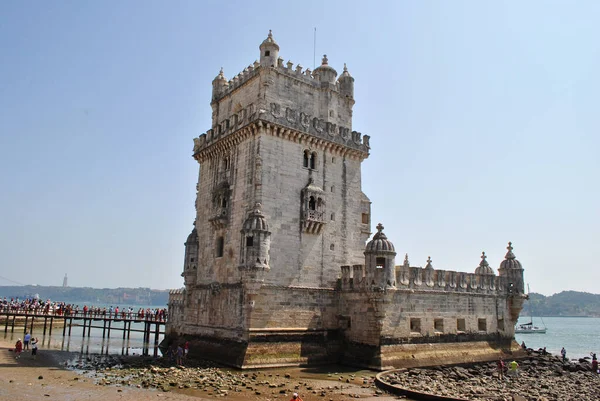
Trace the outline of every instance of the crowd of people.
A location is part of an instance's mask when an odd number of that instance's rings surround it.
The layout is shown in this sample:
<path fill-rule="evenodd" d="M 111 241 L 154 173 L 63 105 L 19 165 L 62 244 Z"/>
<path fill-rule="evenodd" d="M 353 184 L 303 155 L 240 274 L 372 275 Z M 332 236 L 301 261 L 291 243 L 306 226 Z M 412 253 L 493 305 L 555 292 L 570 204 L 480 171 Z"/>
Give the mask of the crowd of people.
<path fill-rule="evenodd" d="M 81 308 L 77 305 L 48 300 L 45 301 L 37 298 L 28 298 L 21 300 L 12 298 L 8 300 L 5 296 L 0 302 L 0 313 L 5 312 L 37 314 L 60 316 L 125 319 L 159 321 L 166 321 L 167 317 L 167 308 L 138 308 L 136 311 L 133 307 L 122 308 L 110 306 L 108 308 L 104 306 L 103 307 L 84 304 Z"/>

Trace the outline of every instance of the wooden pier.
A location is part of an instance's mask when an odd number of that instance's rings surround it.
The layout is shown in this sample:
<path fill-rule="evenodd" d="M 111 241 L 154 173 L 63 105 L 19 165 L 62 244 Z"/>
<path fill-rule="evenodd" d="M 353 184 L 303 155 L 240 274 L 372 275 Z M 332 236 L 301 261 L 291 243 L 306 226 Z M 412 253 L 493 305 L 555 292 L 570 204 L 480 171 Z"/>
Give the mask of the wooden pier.
<path fill-rule="evenodd" d="M 143 318 L 136 315 L 114 316 L 103 316 L 81 313 L 65 315 L 50 314 L 20 311 L 1 311 L 0 316 L 4 318 L 4 334 L 8 333 L 9 325 L 11 333 L 14 333 L 16 325 L 18 331 L 23 326 L 23 333 L 32 332 L 37 318 L 36 327 L 40 327 L 43 320 L 42 335 L 51 337 L 53 326 L 62 323 L 62 334 L 63 338 L 71 336 L 72 326 L 82 326 L 82 338 L 91 337 L 91 329 L 102 329 L 102 339 L 110 339 L 112 331 L 122 332 L 122 339 L 129 341 L 132 332 L 143 333 L 143 355 L 149 355 L 150 343 L 153 339 L 154 357 L 158 355 L 159 336 L 163 334 L 167 320 L 159 320 L 149 317 Z M 143 329 L 132 327 L 132 323 L 144 323 Z M 122 348 L 122 353 L 128 352 Z"/>

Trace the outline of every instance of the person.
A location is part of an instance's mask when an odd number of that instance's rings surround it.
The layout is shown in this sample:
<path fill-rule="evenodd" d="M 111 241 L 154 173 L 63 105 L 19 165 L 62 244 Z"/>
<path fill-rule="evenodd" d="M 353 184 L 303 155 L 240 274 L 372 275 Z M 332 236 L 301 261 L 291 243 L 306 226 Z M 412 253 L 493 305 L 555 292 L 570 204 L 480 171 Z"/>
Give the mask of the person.
<path fill-rule="evenodd" d="M 189 341 L 186 341 L 184 347 L 184 359 L 188 359 L 187 358 L 189 351 Z"/>
<path fill-rule="evenodd" d="M 598 361 L 596 353 L 592 353 L 592 370 L 594 373 L 598 373 Z"/>
<path fill-rule="evenodd" d="M 504 377 L 505 363 L 502 357 L 501 356 L 497 362 L 497 367 L 499 378 L 501 381 Z"/>
<path fill-rule="evenodd" d="M 566 360 L 566 350 L 563 346 L 561 350 L 562 362 L 564 363 Z"/>
<path fill-rule="evenodd" d="M 28 333 L 30 332 L 26 332 L 26 333 L 23 340 L 24 345 L 23 349 L 26 350 L 30 349 L 29 348 L 29 344 L 31 339 L 31 334 Z"/>
<path fill-rule="evenodd" d="M 548 354 L 547 349 L 546 351 L 546 347 L 543 347 L 542 354 L 543 356 L 544 354 L 544 356 Z"/>
<path fill-rule="evenodd" d="M 522 341 L 521 347 L 524 351 L 525 350 L 527 349 L 526 345 L 524 341 Z"/>
<path fill-rule="evenodd" d="M 293 393 L 292 399 L 289 401 L 304 401 L 299 397 L 298 393 Z"/>
<path fill-rule="evenodd" d="M 19 337 L 15 345 L 15 351 L 16 355 L 15 359 L 19 359 L 20 357 L 21 351 L 22 353 L 23 347 L 22 341 Z"/>
<path fill-rule="evenodd" d="M 38 340 L 35 338 L 33 338 L 31 342 L 32 349 L 31 354 L 34 360 L 36 360 L 37 356 L 38 345 L 37 347 Z"/>
<path fill-rule="evenodd" d="M 177 348 L 176 354 L 177 358 L 176 362 L 178 365 L 182 365 L 183 363 L 183 349 L 181 345 L 178 345 Z"/>
<path fill-rule="evenodd" d="M 519 367 L 518 363 L 514 360 L 513 361 L 509 363 L 509 366 L 508 375 L 518 377 L 518 367 Z"/>

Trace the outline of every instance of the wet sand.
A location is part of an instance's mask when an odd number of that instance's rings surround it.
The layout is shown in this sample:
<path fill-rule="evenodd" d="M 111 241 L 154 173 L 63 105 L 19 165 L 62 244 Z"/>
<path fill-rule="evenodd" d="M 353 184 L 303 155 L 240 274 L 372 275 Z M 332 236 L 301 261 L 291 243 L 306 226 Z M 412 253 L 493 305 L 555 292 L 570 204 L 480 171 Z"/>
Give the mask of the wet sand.
<path fill-rule="evenodd" d="M 173 386 L 167 393 L 159 389 L 139 388 L 137 383 L 101 385 L 102 373 L 89 372 L 85 374 L 66 368 L 67 362 L 75 360 L 80 357 L 79 353 L 40 349 L 38 357 L 34 360 L 29 352 L 22 352 L 20 359 L 15 359 L 15 353 L 8 350 L 14 347 L 14 343 L 0 340 L 0 398 L 13 401 L 28 400 L 89 400 L 107 401 L 132 399 L 144 401 L 151 400 L 224 400 L 241 401 L 253 400 L 286 401 L 290 399 L 293 391 L 298 391 L 304 401 L 312 400 L 339 401 L 358 398 L 364 401 L 373 401 L 377 400 L 390 401 L 398 397 L 385 393 L 381 394 L 373 385 L 371 378 L 366 385 L 360 377 L 374 377 L 376 372 L 347 369 L 333 373 L 323 369 L 288 368 L 282 369 L 254 370 L 250 372 L 272 383 L 287 376 L 287 386 L 274 388 L 266 384 L 255 383 L 251 389 L 241 388 L 224 395 L 204 389 Z M 177 369 L 185 374 L 187 369 L 191 373 L 194 368 Z M 230 371 L 234 374 L 242 374 L 248 372 Z M 351 379 L 354 374 L 357 379 Z M 298 386 L 298 390 L 293 389 Z"/>

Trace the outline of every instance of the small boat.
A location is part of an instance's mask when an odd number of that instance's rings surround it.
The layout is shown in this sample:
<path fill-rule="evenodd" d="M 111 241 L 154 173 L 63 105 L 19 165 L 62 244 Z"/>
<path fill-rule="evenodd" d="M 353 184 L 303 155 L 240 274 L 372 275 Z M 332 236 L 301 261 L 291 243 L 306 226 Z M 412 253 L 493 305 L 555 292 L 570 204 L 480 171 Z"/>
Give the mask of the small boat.
<path fill-rule="evenodd" d="M 528 333 L 537 333 L 542 334 L 546 333 L 546 329 L 547 328 L 543 327 L 534 326 L 532 321 L 530 321 L 530 322 L 518 325 L 515 329 L 515 333 L 521 334 Z"/>
<path fill-rule="evenodd" d="M 536 333 L 541 334 L 545 334 L 547 329 L 546 330 L 545 324 L 543 327 L 535 326 L 533 324 L 532 315 L 531 304 L 528 297 L 527 301 L 529 306 L 529 312 L 530 322 L 521 324 L 515 327 L 515 333 L 518 334 Z M 528 293 L 530 292 L 528 284 Z M 542 322 L 543 325 L 543 319 Z"/>

